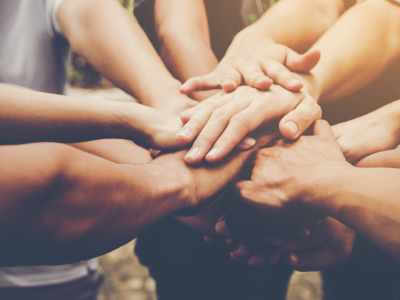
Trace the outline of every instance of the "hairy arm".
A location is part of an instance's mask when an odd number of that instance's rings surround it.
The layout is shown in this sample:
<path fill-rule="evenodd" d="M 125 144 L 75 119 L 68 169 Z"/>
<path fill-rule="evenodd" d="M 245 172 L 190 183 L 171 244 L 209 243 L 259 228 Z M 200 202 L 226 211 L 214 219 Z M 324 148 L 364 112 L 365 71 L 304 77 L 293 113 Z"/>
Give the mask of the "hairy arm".
<path fill-rule="evenodd" d="M 320 102 L 327 102 L 339 99 L 356 91 L 371 82 L 390 66 L 400 58 L 400 9 L 400 5 L 392 1 L 368 0 L 351 8 L 317 41 L 313 47 L 321 51 L 321 60 L 311 72 L 311 75 L 299 75 L 306 87 L 314 98 Z"/>

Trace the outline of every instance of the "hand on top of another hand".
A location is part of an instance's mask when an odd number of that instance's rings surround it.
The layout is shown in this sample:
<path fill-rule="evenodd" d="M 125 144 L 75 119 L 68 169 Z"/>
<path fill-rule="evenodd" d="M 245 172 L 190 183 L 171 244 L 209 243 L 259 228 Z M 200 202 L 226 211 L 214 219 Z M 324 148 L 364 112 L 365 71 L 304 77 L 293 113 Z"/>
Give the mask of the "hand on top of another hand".
<path fill-rule="evenodd" d="M 174 153 L 162 153 L 150 163 L 168 168 L 170 172 L 176 174 L 188 194 L 184 197 L 187 201 L 187 207 L 178 214 L 182 216 L 187 216 L 199 214 L 206 208 L 217 200 L 234 185 L 244 165 L 256 150 L 269 144 L 273 139 L 277 137 L 279 132 L 275 129 L 271 129 L 266 133 L 257 137 L 256 143 L 252 149 L 245 151 L 237 151 L 233 152 L 220 163 L 212 165 L 206 162 L 198 166 L 194 167 L 186 164 L 183 158 L 186 154 L 188 150 L 184 150 Z"/>
<path fill-rule="evenodd" d="M 185 94 L 189 94 L 195 91 L 221 88 L 227 92 L 231 92 L 241 85 L 243 81 L 247 85 L 262 90 L 266 90 L 271 86 L 273 82 L 291 91 L 299 91 L 303 86 L 302 82 L 292 73 L 296 71 L 307 72 L 311 70 L 318 62 L 320 58 L 320 54 L 319 50 L 311 50 L 306 53 L 301 55 L 287 47 L 276 43 L 268 39 L 263 39 L 259 36 L 249 35 L 245 31 L 238 34 L 233 41 L 226 54 L 214 71 L 207 75 L 195 77 L 188 80 L 181 86 L 180 91 Z"/>
<path fill-rule="evenodd" d="M 321 108 L 309 94 L 302 92 L 291 92 L 277 85 L 273 85 L 267 93 L 248 86 L 242 86 L 234 92 L 227 94 L 222 92 L 202 102 L 181 114 L 181 118 L 185 125 L 176 138 L 183 146 L 193 141 L 193 146 L 185 158 L 186 162 L 192 164 L 199 164 L 204 158 L 211 163 L 218 162 L 233 150 L 237 146 L 242 149 L 247 149 L 253 146 L 254 140 L 245 136 L 261 125 L 280 120 L 279 128 L 283 136 L 288 139 L 296 139 L 316 120 L 321 117 Z"/>

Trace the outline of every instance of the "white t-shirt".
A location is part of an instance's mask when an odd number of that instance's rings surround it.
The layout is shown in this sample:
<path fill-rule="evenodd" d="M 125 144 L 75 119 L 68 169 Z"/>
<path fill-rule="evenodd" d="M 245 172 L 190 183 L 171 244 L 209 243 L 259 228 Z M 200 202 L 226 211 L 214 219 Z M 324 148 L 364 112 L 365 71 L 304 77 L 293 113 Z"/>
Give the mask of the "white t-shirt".
<path fill-rule="evenodd" d="M 63 0 L 0 0 L 0 82 L 10 83 L 30 88 L 39 91 L 60 94 L 65 93 L 68 66 L 69 44 L 63 36 L 57 21 L 57 11 Z M 64 283 L 84 277 L 92 270 L 96 270 L 98 266 L 98 258 L 73 264 L 56 266 L 34 266 L 0 267 L 0 288 L 7 287 L 33 287 Z"/>

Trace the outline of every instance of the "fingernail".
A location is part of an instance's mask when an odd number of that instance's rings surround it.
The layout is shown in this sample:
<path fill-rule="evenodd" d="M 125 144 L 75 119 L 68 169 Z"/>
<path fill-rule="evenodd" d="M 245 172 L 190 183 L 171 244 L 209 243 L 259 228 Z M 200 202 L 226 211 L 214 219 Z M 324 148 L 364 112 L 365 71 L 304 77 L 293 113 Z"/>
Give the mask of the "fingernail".
<path fill-rule="evenodd" d="M 177 134 L 181 136 L 188 137 L 190 135 L 191 131 L 191 129 L 189 128 L 184 128 Z"/>
<path fill-rule="evenodd" d="M 280 239 L 275 237 L 271 237 L 270 240 L 271 244 L 277 246 L 281 244 L 282 242 L 282 240 Z"/>
<path fill-rule="evenodd" d="M 289 255 L 289 259 L 291 263 L 296 264 L 297 264 L 299 260 L 298 256 L 294 253 L 292 253 Z"/>
<path fill-rule="evenodd" d="M 215 226 L 215 229 L 218 234 L 223 235 L 227 235 L 231 232 L 230 231 L 226 224 L 225 220 L 221 220 L 223 221 L 219 221 Z"/>
<path fill-rule="evenodd" d="M 247 137 L 241 141 L 240 145 L 247 147 L 251 147 L 255 145 L 256 141 L 256 140 L 250 137 Z"/>
<path fill-rule="evenodd" d="M 305 227 L 301 229 L 301 237 L 305 238 L 309 237 L 310 233 L 310 230 L 307 228 Z"/>
<path fill-rule="evenodd" d="M 298 127 L 293 121 L 289 121 L 285 123 L 285 126 L 292 132 L 294 136 L 296 136 L 298 132 Z"/>
<path fill-rule="evenodd" d="M 211 149 L 207 155 L 208 157 L 213 156 L 218 152 L 218 148 L 216 147 L 215 146 L 212 150 Z"/>
<path fill-rule="evenodd" d="M 290 86 L 295 86 L 302 85 L 302 82 L 300 80 L 296 79 L 292 79 L 289 83 Z"/>
<path fill-rule="evenodd" d="M 199 147 L 195 147 L 193 148 L 186 154 L 186 158 L 190 158 L 194 159 L 197 155 L 199 151 Z"/>

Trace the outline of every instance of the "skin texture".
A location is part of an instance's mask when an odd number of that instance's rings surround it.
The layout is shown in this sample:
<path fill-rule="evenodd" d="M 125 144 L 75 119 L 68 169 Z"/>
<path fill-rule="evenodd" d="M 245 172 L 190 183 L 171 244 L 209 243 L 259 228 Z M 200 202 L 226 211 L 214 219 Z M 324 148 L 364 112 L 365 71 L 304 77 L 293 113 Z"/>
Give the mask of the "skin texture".
<path fill-rule="evenodd" d="M 318 102 L 327 102 L 337 100 L 354 92 L 366 85 L 376 78 L 385 70 L 400 58 L 400 54 L 398 50 L 400 46 L 399 18 L 400 12 L 400 6 L 390 1 L 373 0 L 364 2 L 346 10 L 350 3 L 341 3 L 332 1 L 330 5 L 336 5 L 336 9 L 330 11 L 317 9 L 318 13 L 325 14 L 327 20 L 338 20 L 334 24 L 330 22 L 328 27 L 314 35 L 315 44 L 311 48 L 321 51 L 321 58 L 317 65 L 308 73 L 297 73 L 296 75 L 304 84 L 301 93 L 308 94 Z M 313 119 L 314 113 L 306 111 L 299 113 L 295 110 L 290 114 L 286 115 L 280 126 L 281 134 L 288 139 L 296 139 L 309 125 L 308 120 Z M 208 148 L 219 139 L 212 134 L 200 134 L 197 143 L 198 148 Z M 218 148 L 228 148 L 237 141 L 235 136 L 224 136 L 222 144 Z M 275 10 L 267 13 L 265 17 L 269 16 L 272 20 L 279 19 L 280 15 L 284 13 L 277 5 Z M 227 114 L 220 123 L 223 127 L 229 120 L 236 124 L 236 114 Z M 243 122 L 243 128 L 252 128 L 253 120 L 249 118 L 242 120 L 238 119 Z M 240 111 L 247 109 L 237 104 L 231 111 Z M 285 28 L 284 23 L 275 23 L 274 28 Z M 213 103 L 208 103 L 210 111 L 219 107 Z M 296 25 L 302 30 L 308 27 L 300 22 Z M 194 116 L 183 113 L 182 117 L 184 121 L 189 118 Z M 291 35 L 287 32 L 281 39 L 286 36 L 290 40 Z M 289 2 L 281 1 L 282 5 Z M 370 48 L 371 44 L 378 45 Z M 279 111 L 281 106 L 274 109 Z M 366 36 L 365 32 L 371 33 Z M 285 100 L 280 103 L 285 104 Z"/>
<path fill-rule="evenodd" d="M 204 156 L 209 163 L 217 162 L 223 158 L 251 132 L 260 126 L 277 121 L 283 117 L 280 123 L 280 129 L 285 125 L 287 119 L 301 119 L 301 127 L 293 133 L 282 130 L 286 135 L 293 135 L 297 138 L 305 130 L 317 119 L 321 118 L 321 110 L 314 100 L 306 94 L 300 93 L 292 93 L 277 85 L 273 85 L 268 92 L 263 92 L 247 86 L 240 87 L 237 91 L 223 96 L 217 95 L 212 98 L 208 99 L 181 115 L 182 121 L 187 123 L 177 135 L 178 141 L 182 144 L 187 144 L 196 139 L 185 159 L 189 164 L 197 164 L 201 162 Z"/>
<path fill-rule="evenodd" d="M 186 151 L 160 155 L 151 162 L 147 151 L 127 141 L 114 142 L 100 141 L 69 146 L 55 143 L 37 143 L 13 146 L 0 146 L 2 174 L 0 180 L 2 193 L 0 202 L 2 219 L 2 237 L 1 248 L 3 265 L 60 264 L 83 260 L 103 254 L 122 245 L 136 237 L 139 233 L 153 225 L 158 221 L 172 213 L 187 215 L 199 213 L 224 193 L 236 180 L 243 165 L 256 149 L 269 143 L 275 134 L 260 137 L 253 150 L 236 152 L 222 163 L 216 166 L 205 165 L 194 168 L 188 167 L 183 160 Z M 109 153 L 116 150 L 120 152 L 114 156 Z"/>
<path fill-rule="evenodd" d="M 374 154 L 360 161 L 357 168 L 347 163 L 335 141 L 329 125 L 324 121 L 318 121 L 314 128 L 314 136 L 301 137 L 296 143 L 280 142 L 273 147 L 260 150 L 253 171 L 251 181 L 242 181 L 237 184 L 240 194 L 245 204 L 252 206 L 265 216 L 278 215 L 284 219 L 294 220 L 298 222 L 309 222 L 310 212 L 318 219 L 322 216 L 329 215 L 364 236 L 384 252 L 398 262 L 400 261 L 398 253 L 400 242 L 397 233 L 400 226 L 398 215 L 400 209 L 399 192 L 399 180 L 400 170 L 392 168 L 381 168 L 377 166 L 390 166 L 398 157 L 398 149 Z M 253 219 L 253 225 L 258 221 Z"/>

